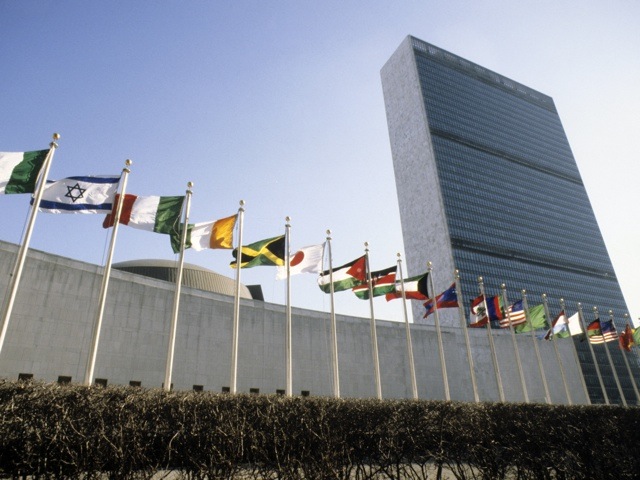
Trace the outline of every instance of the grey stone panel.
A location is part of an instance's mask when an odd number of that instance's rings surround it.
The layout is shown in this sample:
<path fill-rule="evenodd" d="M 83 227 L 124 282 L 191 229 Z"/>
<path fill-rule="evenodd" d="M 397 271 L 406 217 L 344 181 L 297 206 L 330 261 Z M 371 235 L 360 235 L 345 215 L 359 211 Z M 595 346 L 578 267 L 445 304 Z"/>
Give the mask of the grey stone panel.
<path fill-rule="evenodd" d="M 0 358 L 0 377 L 17 379 L 19 373 L 33 373 L 35 380 L 56 381 L 60 375 L 71 376 L 74 383 L 83 382 L 101 279 L 101 267 L 32 250 L 28 256 L 14 311 Z M 164 377 L 174 286 L 165 281 L 114 270 L 111 277 L 94 377 L 107 379 L 110 385 L 140 381 L 145 387 L 161 387 Z M 229 386 L 233 305 L 233 297 L 183 286 L 180 308 L 172 381 L 175 389 L 184 390 L 203 384 L 204 389 L 218 392 Z M 285 307 L 254 300 L 241 299 L 240 315 L 238 390 L 244 393 L 255 387 L 262 393 L 270 394 L 285 388 L 284 355 Z M 292 308 L 293 361 L 293 393 L 308 391 L 313 395 L 332 396 L 330 313 Z M 341 392 L 343 397 L 375 397 L 376 391 L 372 358 L 369 319 L 337 315 L 337 325 Z M 383 398 L 411 398 L 412 394 L 404 323 L 376 321 Z M 411 324 L 419 397 L 426 399 L 444 399 L 444 392 L 437 338 L 433 324 Z M 463 336 L 460 329 L 445 327 L 442 331 L 451 399 L 472 402 L 473 397 Z M 498 396 L 485 331 L 471 329 L 470 335 L 481 400 L 497 400 Z M 510 338 L 505 332 L 494 332 L 507 400 L 522 401 L 522 395 Z M 544 395 L 531 340 L 519 335 L 518 340 L 531 399 L 544 402 Z M 565 403 L 564 387 L 554 368 L 555 356 L 551 344 L 539 341 L 553 401 Z M 569 342 L 559 342 L 575 402 L 585 401 Z M 16 246 L 0 241 L 0 289 L 7 291 L 8 274 L 15 259 Z"/>

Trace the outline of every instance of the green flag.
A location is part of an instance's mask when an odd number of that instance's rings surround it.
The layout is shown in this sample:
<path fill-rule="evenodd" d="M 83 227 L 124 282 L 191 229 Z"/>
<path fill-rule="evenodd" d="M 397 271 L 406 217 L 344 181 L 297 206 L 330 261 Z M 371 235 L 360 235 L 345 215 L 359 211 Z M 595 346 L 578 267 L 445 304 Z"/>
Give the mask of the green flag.
<path fill-rule="evenodd" d="M 547 323 L 543 304 L 540 304 L 529 309 L 528 316 L 528 322 L 515 326 L 515 333 L 521 333 L 530 332 L 532 328 L 531 327 L 535 330 L 549 327 Z"/>
<path fill-rule="evenodd" d="M 49 151 L 47 150 L 39 150 L 41 151 L 21 152 L 0 152 L 0 194 L 8 194 L 31 193 L 35 192 L 35 187 L 38 175 Z"/>

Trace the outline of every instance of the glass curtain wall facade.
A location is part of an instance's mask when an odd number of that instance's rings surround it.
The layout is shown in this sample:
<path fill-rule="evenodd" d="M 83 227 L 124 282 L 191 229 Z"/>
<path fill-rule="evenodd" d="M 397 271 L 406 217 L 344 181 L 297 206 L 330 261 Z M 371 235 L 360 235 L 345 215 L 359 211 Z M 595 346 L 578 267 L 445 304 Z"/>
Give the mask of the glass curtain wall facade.
<path fill-rule="evenodd" d="M 560 312 L 559 298 L 565 299 L 567 315 L 572 315 L 581 301 L 587 323 L 595 318 L 592 306 L 598 306 L 601 319 L 609 320 L 609 310 L 614 311 L 617 330 L 623 332 L 626 305 L 588 197 L 553 100 L 547 96 L 418 39 L 409 36 L 383 69 L 382 76 L 408 267 L 411 274 L 420 273 L 427 258 L 439 258 L 441 265 L 460 269 L 462 293 L 466 304 L 479 294 L 478 277 L 482 275 L 487 296 L 500 295 L 502 283 L 507 284 L 510 303 L 519 300 L 525 288 L 530 306 L 542 303 L 541 294 L 547 294 L 552 317 Z M 603 403 L 604 399 L 587 342 L 575 341 L 592 403 Z M 633 385 L 617 342 L 607 344 L 627 402 L 631 405 L 637 403 Z M 603 345 L 594 345 L 610 403 L 621 403 L 620 395 Z M 428 172 L 416 185 L 410 178 L 422 167 Z M 637 372 L 637 357 L 628 355 L 633 371 Z M 438 230 L 440 234 L 425 233 L 430 229 Z"/>

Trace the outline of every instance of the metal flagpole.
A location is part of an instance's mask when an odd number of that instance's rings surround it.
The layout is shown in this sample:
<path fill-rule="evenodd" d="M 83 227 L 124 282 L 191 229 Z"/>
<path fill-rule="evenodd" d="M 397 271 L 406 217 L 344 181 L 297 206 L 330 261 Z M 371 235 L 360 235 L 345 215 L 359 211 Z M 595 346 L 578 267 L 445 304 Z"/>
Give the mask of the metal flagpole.
<path fill-rule="evenodd" d="M 492 334 L 491 323 L 484 289 L 483 278 L 480 276 L 478 280 L 480 292 L 483 298 L 483 304 L 487 318 L 487 332 L 490 349 L 498 388 L 499 397 L 501 402 L 505 402 L 505 396 L 501 378 L 495 346 Z"/>
<path fill-rule="evenodd" d="M 513 327 L 511 319 L 511 315 L 508 308 L 509 303 L 508 302 L 506 291 L 506 284 L 502 283 L 501 286 L 503 304 L 506 311 L 508 323 L 518 370 L 520 378 L 525 403 L 529 403 L 529 398 L 524 375 L 523 369 L 516 338 L 515 331 Z"/>
<path fill-rule="evenodd" d="M 331 238 L 331 230 L 327 229 L 326 246 L 328 250 L 329 267 L 330 289 L 331 326 L 333 371 L 333 389 L 335 398 L 340 398 L 339 366 L 338 357 L 337 330 L 335 311 L 334 300 L 333 270 L 332 261 Z"/>
<path fill-rule="evenodd" d="M 183 270 L 185 245 L 188 232 L 188 228 L 190 205 L 193 183 L 188 181 L 186 192 L 184 214 L 184 222 L 182 226 L 180 245 L 180 250 L 176 280 L 176 286 L 174 296 L 172 315 L 167 358 L 164 384 L 163 386 L 165 391 L 171 391 L 171 385 L 172 369 L 174 360 L 175 340 L 177 327 Z"/>
<path fill-rule="evenodd" d="M 608 342 L 604 338 L 604 334 L 601 330 L 601 334 L 603 335 L 603 342 L 608 360 L 614 377 L 615 382 L 619 392 L 623 405 L 627 407 L 627 402 L 622 389 L 616 369 L 614 364 L 608 347 Z M 598 309 L 595 305 L 593 308 L 594 314 L 596 319 L 599 319 L 599 314 Z M 615 328 L 615 324 L 613 327 Z"/>
<path fill-rule="evenodd" d="M 584 376 L 582 373 L 582 369 L 581 365 L 573 337 L 573 335 L 570 336 L 572 346 L 572 350 L 574 355 L 574 359 L 577 367 L 580 373 L 579 377 L 581 381 L 587 402 L 588 405 L 591 405 L 591 402 L 588 390 Z M 565 312 L 565 316 L 566 314 L 565 303 L 563 298 L 561 298 L 560 301 L 561 310 Z M 569 318 L 567 316 L 567 322 L 569 322 Z M 569 328 L 570 334 L 571 332 Z"/>
<path fill-rule="evenodd" d="M 640 394 L 638 390 L 637 384 L 627 358 L 626 351 L 621 352 L 621 353 L 625 362 L 627 369 L 636 397 L 636 404 L 640 404 Z M 623 316 L 625 319 L 628 326 L 629 316 L 626 312 Z M 613 311 L 611 310 L 609 311 L 611 320 L 613 323 Z"/>
<path fill-rule="evenodd" d="M 408 319 L 408 313 L 405 288 L 403 275 L 401 254 L 397 252 L 397 271 L 399 276 L 403 303 L 403 308 L 405 324 L 406 339 L 408 356 L 409 360 L 413 399 L 418 400 L 418 391 L 415 370 L 415 366 L 411 335 L 410 327 Z"/>
<path fill-rule="evenodd" d="M 241 262 L 242 258 L 242 244 L 243 240 L 242 235 L 243 228 L 244 208 L 245 203 L 244 200 L 240 200 L 239 204 L 237 224 L 238 224 L 238 236 L 236 261 L 236 274 L 234 306 L 232 344 L 231 372 L 230 379 L 230 393 L 234 394 L 237 393 L 237 380 L 238 358 L 239 315 L 240 293 Z"/>
<path fill-rule="evenodd" d="M 467 324 L 466 316 L 463 305 L 463 299 L 460 284 L 459 269 L 454 271 L 456 290 L 456 294 L 458 302 L 458 308 L 461 327 L 464 333 L 467 356 L 474 397 L 476 403 L 480 401 L 478 390 L 473 361 Z M 436 300 L 435 292 L 432 292 L 434 303 Z"/>
<path fill-rule="evenodd" d="M 590 340 L 589 341 L 587 325 L 583 314 L 582 308 L 582 304 L 578 303 L 579 318 L 589 347 L 596 371 L 600 386 L 602 390 L 606 405 L 610 405 L 610 401 L 606 390 L 599 366 L 596 355 Z"/>
<path fill-rule="evenodd" d="M 288 215 L 285 219 L 286 223 L 285 228 L 285 255 L 287 282 L 286 293 L 286 320 L 285 343 L 286 359 L 285 363 L 286 369 L 286 396 L 291 397 L 292 395 L 292 328 L 291 305 L 291 293 L 290 270 L 290 233 L 291 227 L 290 223 L 291 219 Z"/>
<path fill-rule="evenodd" d="M 533 325 L 530 318 L 527 298 L 526 291 L 524 288 L 521 292 L 522 293 L 523 307 L 525 312 L 526 322 L 530 329 L 530 333 L 534 348 L 538 364 L 538 366 L 545 393 L 545 399 L 547 404 L 551 404 L 551 398 L 549 389 L 545 374 L 539 349 L 538 343 Z"/>
<path fill-rule="evenodd" d="M 446 401 L 450 401 L 450 393 L 445 360 L 442 336 L 439 319 L 439 314 L 436 300 L 434 298 L 434 306 L 435 324 L 437 335 L 439 351 L 445 396 Z M 428 261 L 427 266 L 431 290 L 433 292 L 435 292 L 432 271 L 432 262 Z"/>
<path fill-rule="evenodd" d="M 560 370 L 561 376 L 564 386 L 568 404 L 571 405 L 573 404 L 571 396 L 569 387 L 567 381 L 564 367 L 561 358 L 559 351 L 557 340 L 555 337 L 554 329 L 553 320 L 550 321 L 551 329 L 551 340 L 553 344 L 557 362 Z M 552 319 L 548 305 L 547 295 L 542 293 L 543 305 L 547 319 Z M 565 320 L 567 320 L 567 329 L 568 327 L 568 322 L 565 311 L 560 312 L 565 316 Z"/>
<path fill-rule="evenodd" d="M 370 311 L 370 325 L 372 348 L 372 352 L 376 384 L 377 399 L 382 400 L 382 394 L 380 372 L 378 349 L 377 335 L 375 321 L 373 302 L 373 290 L 370 265 L 369 264 L 369 255 L 368 242 L 364 242 L 365 250 L 365 254 L 366 276 L 368 284 Z"/>
<path fill-rule="evenodd" d="M 10 282 L 9 292 L 9 296 L 4 308 L 2 319 L 2 326 L 0 330 L 0 353 L 4 342 L 22 273 L 30 241 L 42 195 L 45 187 L 55 150 L 59 145 L 55 142 L 60 139 L 60 135 L 54 132 L 53 140 L 49 145 L 50 149 L 40 170 L 36 189 L 33 202 L 31 206 L 29 218 L 26 230 L 21 244 L 18 250 L 16 260 Z"/>
<path fill-rule="evenodd" d="M 114 220 L 109 249 L 103 275 L 100 293 L 98 310 L 95 322 L 93 327 L 92 342 L 88 357 L 84 380 L 84 384 L 88 386 L 92 385 L 99 340 L 106 301 L 113 256 L 122 208 L 124 201 L 129 172 L 130 173 L 131 160 L 127 159 L 125 162 L 125 166 L 122 171 L 121 182 L 121 186 L 116 207 Z"/>

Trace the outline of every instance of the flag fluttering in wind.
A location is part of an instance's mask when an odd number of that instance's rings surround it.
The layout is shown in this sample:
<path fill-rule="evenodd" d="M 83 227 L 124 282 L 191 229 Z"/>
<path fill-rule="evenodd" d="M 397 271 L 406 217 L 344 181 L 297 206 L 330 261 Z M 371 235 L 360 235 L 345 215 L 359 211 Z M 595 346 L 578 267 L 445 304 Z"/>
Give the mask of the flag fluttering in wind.
<path fill-rule="evenodd" d="M 516 327 L 515 326 L 526 323 L 526 315 L 524 309 L 522 300 L 518 300 L 507 308 L 507 313 L 503 318 L 499 320 L 499 324 L 501 328 L 509 328 L 509 319 L 512 326 Z"/>
<path fill-rule="evenodd" d="M 484 296 L 480 295 L 471 301 L 471 320 L 469 327 L 475 328 L 485 326 L 489 320 L 498 321 L 504 318 L 505 313 L 502 304 L 502 300 L 500 296 L 486 297 L 486 310 L 484 303 Z"/>
<path fill-rule="evenodd" d="M 237 215 L 235 214 L 215 221 L 193 224 L 189 224 L 185 244 L 185 249 L 191 248 L 196 251 L 201 251 L 207 249 L 233 249 L 233 232 L 237 219 Z M 171 243 L 174 253 L 178 253 L 180 249 L 180 244 L 182 228 L 182 223 L 176 232 L 171 234 Z"/>
<path fill-rule="evenodd" d="M 294 275 L 304 273 L 319 273 L 322 269 L 322 264 L 324 253 L 324 243 L 320 244 L 303 247 L 301 248 L 290 257 L 289 274 Z M 280 280 L 286 278 L 287 274 L 286 262 L 284 266 L 279 266 L 277 269 L 276 279 Z"/>
<path fill-rule="evenodd" d="M 185 196 L 138 196 L 131 194 L 125 194 L 119 223 L 135 228 L 165 234 L 175 234 L 181 230 L 180 227 L 181 222 L 180 217 Z M 103 227 L 108 228 L 113 226 L 119 195 L 116 195 L 112 211 L 105 218 L 103 222 Z"/>
<path fill-rule="evenodd" d="M 326 293 L 331 293 L 331 276 L 333 277 L 333 292 L 344 291 L 366 282 L 366 260 L 364 255 L 348 263 L 334 269 L 331 275 L 331 270 L 326 270 L 321 273 L 318 279 L 318 283 L 321 290 Z"/>
<path fill-rule="evenodd" d="M 445 308 L 458 308 L 458 301 L 455 281 L 449 288 L 437 296 L 435 306 L 433 299 L 430 299 L 426 302 L 424 304 L 426 311 L 423 317 L 424 319 L 434 312 L 436 306 L 438 310 Z"/>
<path fill-rule="evenodd" d="M 395 290 L 395 281 L 397 266 L 397 265 L 378 271 L 370 272 L 373 297 L 385 295 Z M 356 286 L 352 289 L 355 295 L 359 298 L 365 300 L 369 299 L 369 285 L 366 281 L 363 284 Z"/>
<path fill-rule="evenodd" d="M 616 340 L 618 335 L 612 320 L 603 321 L 599 319 L 596 319 L 590 323 L 587 328 L 587 335 L 590 343 L 595 344 L 600 344 Z"/>
<path fill-rule="evenodd" d="M 620 346 L 623 350 L 627 351 L 631 351 L 631 348 L 635 343 L 633 332 L 628 322 L 624 331 L 619 337 Z"/>
<path fill-rule="evenodd" d="M 570 333 L 567 318 L 564 311 L 561 311 L 559 315 L 554 319 L 552 323 L 552 327 L 549 329 L 544 337 L 545 340 L 550 340 L 554 337 L 559 338 L 566 338 L 570 336 Z"/>
<path fill-rule="evenodd" d="M 529 309 L 529 322 L 524 323 L 516 326 L 515 329 L 515 333 L 522 333 L 529 332 L 533 329 L 534 330 L 549 328 L 543 304 L 539 304 Z"/>
<path fill-rule="evenodd" d="M 421 300 L 426 300 L 429 298 L 428 289 L 428 272 L 423 274 L 405 279 L 403 283 L 404 285 L 405 299 Z M 395 284 L 395 289 L 386 294 L 385 297 L 387 301 L 399 298 L 402 298 L 402 284 L 397 280 Z"/>
<path fill-rule="evenodd" d="M 568 326 L 571 336 L 581 335 L 583 332 L 581 324 L 579 312 L 577 312 L 569 318 L 568 321 Z"/>
<path fill-rule="evenodd" d="M 0 152 L 0 194 L 11 194 L 34 193 L 39 172 L 46 159 L 49 150 L 38 150 L 40 151 L 20 152 Z"/>
<path fill-rule="evenodd" d="M 242 247 L 241 249 L 240 268 L 249 268 L 257 266 L 279 266 L 284 265 L 285 249 L 285 236 L 281 235 L 256 242 Z M 237 248 L 231 253 L 236 260 L 230 263 L 231 268 L 237 268 L 238 262 L 238 250 Z"/>
<path fill-rule="evenodd" d="M 120 179 L 119 175 L 112 175 L 108 176 L 75 176 L 56 181 L 47 182 L 38 209 L 43 212 L 56 214 L 65 213 L 81 213 L 85 214 L 110 213 L 113 208 L 113 204 Z"/>

